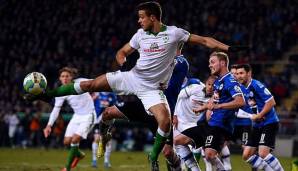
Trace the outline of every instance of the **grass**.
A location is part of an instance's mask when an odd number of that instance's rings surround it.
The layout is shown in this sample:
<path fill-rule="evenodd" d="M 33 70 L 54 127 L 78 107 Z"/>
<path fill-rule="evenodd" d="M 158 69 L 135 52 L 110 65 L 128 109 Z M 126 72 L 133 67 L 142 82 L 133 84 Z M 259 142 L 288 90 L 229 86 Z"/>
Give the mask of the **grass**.
<path fill-rule="evenodd" d="M 67 154 L 67 150 L 62 149 L 60 150 L 52 149 L 48 150 L 40 149 L 16 149 L 0 148 L 0 171 L 59 171 L 64 165 L 66 160 Z M 105 170 L 114 171 L 144 171 L 149 170 L 149 166 L 147 160 L 146 153 L 140 152 L 112 152 L 111 158 L 112 168 Z M 86 154 L 86 158 L 81 161 L 78 165 L 73 171 L 89 171 L 104 170 L 103 166 L 103 159 L 98 160 L 99 168 L 91 168 L 91 150 L 83 150 Z M 251 170 L 246 163 L 243 162 L 240 155 L 232 155 L 231 162 L 232 160 L 232 166 L 234 171 L 249 171 Z M 291 171 L 291 162 L 294 158 L 287 158 L 279 157 L 280 160 L 283 166 L 285 171 Z M 166 170 L 165 162 L 162 156 L 160 159 L 160 170 L 162 171 Z M 202 164 L 201 169 L 205 168 Z"/>

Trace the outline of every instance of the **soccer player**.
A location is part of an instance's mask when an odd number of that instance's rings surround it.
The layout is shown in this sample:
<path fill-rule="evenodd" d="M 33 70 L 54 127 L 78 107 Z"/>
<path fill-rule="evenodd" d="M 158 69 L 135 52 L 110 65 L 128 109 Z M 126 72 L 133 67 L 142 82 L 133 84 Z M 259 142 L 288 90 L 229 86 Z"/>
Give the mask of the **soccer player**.
<path fill-rule="evenodd" d="M 206 103 L 209 99 L 207 95 L 211 93 L 207 92 L 213 84 L 216 78 L 211 76 L 207 79 L 206 83 L 209 88 L 207 87 L 197 79 L 188 79 L 181 90 L 179 94 L 175 110 L 173 119 L 174 135 L 174 143 L 176 151 L 180 158 L 183 160 L 187 167 L 194 171 L 200 170 L 197 162 L 193 155 L 191 150 L 188 145 L 192 145 L 192 146 L 197 148 L 203 146 L 205 141 L 205 127 L 201 124 L 197 125 L 198 120 L 202 118 L 204 111 L 199 114 L 195 113 L 193 109 L 197 107 L 198 105 L 202 105 Z"/>
<path fill-rule="evenodd" d="M 62 169 L 62 171 L 69 171 L 76 166 L 80 159 L 84 158 L 85 154 L 79 150 L 79 144 L 82 139 L 86 139 L 88 134 L 92 127 L 94 122 L 95 116 L 95 111 L 93 101 L 91 95 L 88 93 L 84 93 L 80 95 L 63 96 L 55 98 L 55 105 L 50 115 L 48 123 L 46 127 L 43 131 L 46 138 L 50 135 L 54 123 L 58 116 L 64 101 L 67 101 L 72 108 L 74 112 L 74 114 L 67 127 L 66 132 L 65 130 L 64 144 L 68 146 L 70 145 L 70 149 L 65 168 Z M 74 68 L 65 67 L 59 70 L 59 79 L 63 86 L 64 85 L 68 84 L 73 81 L 75 82 L 81 79 L 77 79 L 73 80 L 75 76 L 76 76 L 77 72 L 78 71 Z"/>
<path fill-rule="evenodd" d="M 237 109 L 245 105 L 245 101 L 241 90 L 238 83 L 228 70 L 229 59 L 227 54 L 223 52 L 214 52 L 210 55 L 209 62 L 209 66 L 212 75 L 215 75 L 219 77 L 214 84 L 214 93 L 212 97 L 209 101 L 207 105 L 208 110 L 213 111 L 208 122 L 209 128 L 208 134 L 206 138 L 205 147 L 205 155 L 206 159 L 210 161 L 218 170 L 225 170 L 224 166 L 218 157 L 222 147 L 223 147 L 225 140 L 232 134 L 233 130 L 233 125 L 235 117 L 235 113 Z"/>
<path fill-rule="evenodd" d="M 100 140 L 103 137 L 101 137 L 98 124 L 99 124 L 102 116 L 101 115 L 101 114 L 106 107 L 109 107 L 113 105 L 117 102 L 117 98 L 115 94 L 110 92 L 95 92 L 97 93 L 93 93 L 92 96 L 94 100 L 94 104 L 96 113 L 96 119 L 94 129 L 94 137 L 92 145 L 92 167 L 97 167 L 97 156 L 96 156 L 98 148 L 98 144 Z M 110 158 L 112 147 L 111 141 L 107 141 L 109 142 L 105 143 L 105 150 L 104 167 L 109 168 L 111 167 L 110 160 Z"/>
<path fill-rule="evenodd" d="M 53 90 L 47 90 L 44 94 L 39 96 L 39 98 L 48 98 L 73 94 L 81 94 L 85 92 L 90 92 L 113 91 L 116 93 L 121 93 L 126 95 L 131 94 L 137 95 L 141 100 L 148 114 L 153 114 L 158 123 L 158 128 L 152 152 L 150 152 L 149 157 L 152 170 L 159 170 L 157 159 L 164 145 L 167 138 L 170 134 L 171 121 L 166 98 L 163 92 L 159 88 L 161 85 L 166 87 L 174 67 L 174 59 L 179 42 L 188 42 L 193 44 L 202 45 L 212 49 L 220 49 L 226 51 L 233 51 L 242 50 L 244 47 L 230 47 L 212 38 L 200 36 L 192 34 L 185 30 L 174 26 L 167 26 L 161 22 L 161 17 L 162 13 L 160 4 L 156 2 L 146 2 L 138 5 L 137 9 L 139 18 L 138 21 L 142 28 L 137 31 L 129 42 L 122 47 L 116 54 L 116 60 L 121 67 L 126 61 L 126 57 L 137 49 L 141 57 L 137 60 L 136 66 L 128 72 L 122 72 L 120 71 L 104 74 L 93 80 L 83 81 L 79 83 L 73 83 L 65 85 Z"/>
<path fill-rule="evenodd" d="M 276 103 L 275 102 L 274 98 L 264 84 L 259 81 L 252 78 L 252 71 L 250 65 L 247 64 L 237 65 L 237 73 L 238 81 L 242 84 L 248 89 L 250 96 L 250 102 L 251 106 L 257 104 L 257 110 L 255 115 L 252 115 L 253 127 L 252 135 L 249 139 L 244 149 L 243 155 L 243 159 L 253 167 L 259 169 L 279 171 L 284 171 L 279 161 L 271 152 L 274 148 L 276 135 L 278 131 L 279 124 L 279 120 L 276 112 L 274 107 Z"/>
<path fill-rule="evenodd" d="M 156 120 L 150 115 L 148 115 L 142 104 L 140 100 L 136 99 L 135 101 L 126 102 L 123 106 L 115 106 L 108 108 L 104 111 L 102 115 L 103 117 L 100 124 L 102 133 L 103 132 L 108 129 L 107 128 L 111 127 L 112 119 L 120 118 L 124 119 L 128 119 L 130 121 L 145 123 L 149 128 L 154 135 L 158 127 Z M 174 111 L 178 95 L 181 89 L 183 83 L 188 73 L 189 68 L 189 64 L 185 57 L 181 54 L 182 44 L 180 44 L 177 52 L 178 56 L 176 56 L 174 61 L 175 65 L 169 84 L 166 90 L 165 89 L 165 94 L 168 100 L 170 109 L 172 111 Z M 165 145 L 163 149 L 163 153 L 166 159 L 167 163 L 168 170 L 179 170 L 180 166 L 180 161 L 178 157 L 173 150 L 173 136 L 171 135 Z"/>

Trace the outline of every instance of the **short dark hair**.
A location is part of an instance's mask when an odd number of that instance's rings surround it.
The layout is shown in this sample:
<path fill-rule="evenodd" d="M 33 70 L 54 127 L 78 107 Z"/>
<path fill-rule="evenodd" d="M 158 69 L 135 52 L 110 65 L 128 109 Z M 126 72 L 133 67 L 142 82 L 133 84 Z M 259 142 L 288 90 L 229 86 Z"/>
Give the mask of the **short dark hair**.
<path fill-rule="evenodd" d="M 251 64 L 238 64 L 236 68 L 238 69 L 242 68 L 247 72 L 252 71 L 252 69 L 250 65 Z"/>
<path fill-rule="evenodd" d="M 227 66 L 229 65 L 229 59 L 228 55 L 224 52 L 218 51 L 219 52 L 216 51 L 214 52 L 210 55 L 210 57 L 213 56 L 217 56 L 217 58 L 221 61 L 225 61 Z"/>
<path fill-rule="evenodd" d="M 142 10 L 144 10 L 147 16 L 153 15 L 158 19 L 156 20 L 161 21 L 162 13 L 161 5 L 157 2 L 151 1 L 147 2 L 141 3 L 137 6 L 137 11 Z"/>
<path fill-rule="evenodd" d="M 234 64 L 229 67 L 232 69 L 237 69 L 238 65 L 239 64 Z"/>
<path fill-rule="evenodd" d="M 64 67 L 59 70 L 59 74 L 60 76 L 62 72 L 66 72 L 70 73 L 70 74 L 72 77 L 73 78 L 77 77 L 78 71 L 78 69 L 70 67 Z"/>

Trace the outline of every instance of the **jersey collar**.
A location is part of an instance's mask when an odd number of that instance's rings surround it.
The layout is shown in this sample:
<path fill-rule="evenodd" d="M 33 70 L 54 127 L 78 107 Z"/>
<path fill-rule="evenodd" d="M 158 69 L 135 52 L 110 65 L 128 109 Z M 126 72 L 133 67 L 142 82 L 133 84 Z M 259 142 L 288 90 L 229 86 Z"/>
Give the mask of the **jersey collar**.
<path fill-rule="evenodd" d="M 227 76 L 230 75 L 230 72 L 229 72 L 223 76 L 218 80 L 221 81 Z"/>
<path fill-rule="evenodd" d="M 166 25 L 162 24 L 160 30 L 160 31 L 155 33 L 150 30 L 151 31 L 147 31 L 147 33 L 148 35 L 153 34 L 155 36 L 159 35 L 157 34 L 164 31 L 166 31 L 167 27 Z"/>

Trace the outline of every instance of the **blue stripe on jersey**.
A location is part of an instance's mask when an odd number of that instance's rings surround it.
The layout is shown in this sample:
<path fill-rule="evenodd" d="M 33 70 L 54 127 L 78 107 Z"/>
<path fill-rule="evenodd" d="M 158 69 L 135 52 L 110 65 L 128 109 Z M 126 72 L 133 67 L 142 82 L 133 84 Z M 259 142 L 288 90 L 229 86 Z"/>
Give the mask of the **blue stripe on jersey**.
<path fill-rule="evenodd" d="M 228 73 L 222 77 L 218 79 L 214 82 L 214 93 L 213 98 L 214 96 L 214 102 L 220 104 L 230 102 L 232 101 L 234 96 L 239 95 L 243 95 L 243 94 L 240 87 L 239 88 L 239 84 L 230 73 Z M 233 132 L 234 127 L 234 123 L 235 117 L 236 119 L 235 112 L 239 109 L 228 110 L 230 109 L 214 109 L 210 119 L 208 123 L 211 126 L 217 126 L 223 128 L 227 131 L 231 133 Z"/>
<path fill-rule="evenodd" d="M 268 100 L 269 100 L 273 97 L 270 92 L 266 87 L 264 84 L 257 80 L 253 79 L 252 80 L 250 84 L 249 84 L 247 88 L 249 92 L 250 98 L 254 100 L 257 106 L 257 111 L 259 112 L 263 110 L 263 108 Z M 279 122 L 279 120 L 276 112 L 274 107 L 266 114 L 265 115 L 265 119 L 262 121 L 254 123 L 253 127 L 262 127 L 269 124 Z"/>
<path fill-rule="evenodd" d="M 174 67 L 173 73 L 169 82 L 168 87 L 164 92 L 167 98 L 171 112 L 173 115 L 178 95 L 180 91 L 184 80 L 188 73 L 189 68 L 189 64 L 185 57 L 182 55 L 175 57 L 175 69 Z"/>

